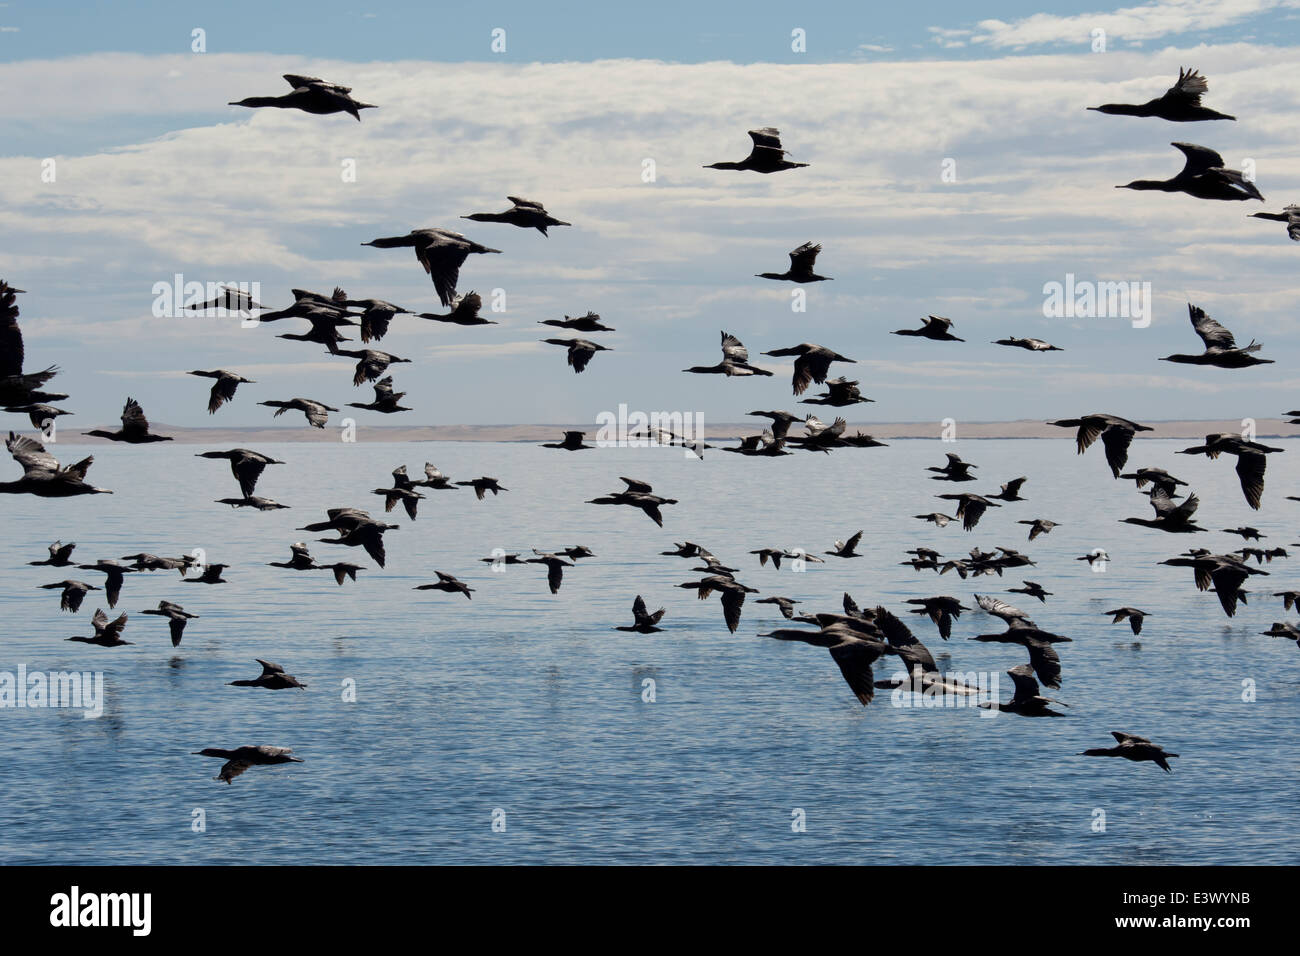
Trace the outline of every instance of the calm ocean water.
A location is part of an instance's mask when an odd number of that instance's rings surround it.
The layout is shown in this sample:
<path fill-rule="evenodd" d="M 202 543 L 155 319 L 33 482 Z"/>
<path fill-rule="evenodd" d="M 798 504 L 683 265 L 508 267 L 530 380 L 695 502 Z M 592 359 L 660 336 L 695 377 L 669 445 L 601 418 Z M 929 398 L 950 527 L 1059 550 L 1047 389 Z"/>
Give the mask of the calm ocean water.
<path fill-rule="evenodd" d="M 1129 482 L 1112 481 L 1099 446 L 1078 458 L 1070 440 L 894 441 L 890 447 L 760 461 L 712 451 L 702 463 L 671 449 L 608 449 L 572 454 L 513 443 L 288 444 L 257 447 L 289 464 L 268 469 L 257 491 L 293 507 L 262 514 L 212 503 L 238 492 L 225 462 L 192 457 L 205 446 L 96 447 L 92 480 L 117 494 L 55 502 L 15 496 L 0 498 L 6 625 L 0 670 L 103 670 L 107 702 L 99 720 L 68 710 L 0 710 L 7 755 L 0 769 L 0 863 L 1117 863 L 1297 863 L 1293 833 L 1300 793 L 1294 735 L 1300 713 L 1300 656 L 1294 643 L 1257 634 L 1287 616 L 1269 592 L 1300 587 L 1294 554 L 1248 584 L 1251 604 L 1227 620 L 1212 593 L 1196 592 L 1190 571 L 1155 565 L 1194 543 L 1223 552 L 1242 543 L 1217 529 L 1255 524 L 1272 546 L 1292 544 L 1300 505 L 1300 442 L 1271 457 L 1263 511 L 1251 513 L 1238 490 L 1232 463 L 1172 454 L 1193 442 L 1137 439 L 1129 466 L 1163 466 L 1193 484 L 1209 534 L 1182 537 L 1116 523 L 1151 511 Z M 825 650 L 755 637 L 781 621 L 775 608 L 753 599 L 777 593 L 805 600 L 800 610 L 838 610 L 843 591 L 903 615 L 905 597 L 1004 592 L 1021 574 L 963 580 L 897 566 L 919 544 L 959 557 L 972 547 L 1017 546 L 1038 563 L 1024 575 L 1056 593 L 1047 604 L 1005 593 L 1044 627 L 1075 639 L 1061 648 L 1068 719 L 981 718 L 970 709 L 893 708 L 887 692 L 859 707 Z M 383 508 L 377 489 L 400 462 L 416 475 L 427 458 L 455 479 L 495 475 L 510 492 L 478 503 L 471 490 L 428 493 L 416 523 L 394 511 L 387 570 L 369 569 L 340 589 L 328 573 L 270 569 L 329 507 Z M 76 615 L 59 612 L 57 593 L 37 589 L 73 570 L 27 567 L 53 539 L 76 540 L 81 562 L 145 551 L 172 556 L 202 547 L 211 561 L 228 563 L 227 585 L 183 584 L 176 573 L 128 574 L 118 609 L 129 612 L 128 647 L 105 649 L 62 640 L 88 631 L 96 593 Z M 1003 626 L 978 610 L 961 616 L 948 643 L 919 615 L 906 619 L 947 670 L 999 672 L 1026 660 L 1022 648 L 964 640 Z M 754 588 L 737 634 L 727 634 L 716 596 L 703 603 L 674 585 L 698 578 L 689 561 L 657 554 L 688 538 L 711 549 Z M 909 517 L 948 505 L 929 496 L 957 489 L 986 493 L 1024 473 L 1026 501 L 988 512 L 975 532 L 935 528 Z M 227 786 L 213 780 L 221 763 L 189 752 L 247 743 L 289 745 L 306 763 L 251 770 Z M 552 597 L 540 565 L 493 571 L 479 557 L 582 543 L 593 549 Z M 1108 746 L 1110 729 L 1141 733 L 1181 755 L 1169 776 L 1150 765 L 1075 756 L 1086 747 Z M 760 568 L 749 550 L 769 546 L 822 551 L 861 528 L 863 557 L 793 570 Z M 681 504 L 666 509 L 662 531 L 637 511 L 582 503 L 620 486 L 617 475 L 641 477 Z M 253 657 L 271 658 L 311 686 L 303 692 L 227 687 L 226 682 L 259 673 Z M 977 465 L 981 481 L 960 486 L 926 480 L 924 469 L 954 450 Z M 137 614 L 166 598 L 200 614 L 173 651 L 164 620 Z M 620 634 L 636 593 L 667 610 L 660 635 Z M 474 598 L 411 590 L 440 569 L 476 587 Z M 1139 642 L 1102 612 L 1125 603 L 1151 612 Z M 315 559 L 373 565 L 362 551 L 312 542 Z M 1050 517 L 1062 526 L 1029 545 L 1017 518 Z M 1103 573 L 1073 559 L 1099 546 L 1113 559 Z M 642 702 L 644 679 L 654 679 L 656 701 Z M 792 831 L 794 810 L 804 810 L 807 832 Z M 1243 702 L 1243 681 L 1254 682 L 1256 700 Z"/>

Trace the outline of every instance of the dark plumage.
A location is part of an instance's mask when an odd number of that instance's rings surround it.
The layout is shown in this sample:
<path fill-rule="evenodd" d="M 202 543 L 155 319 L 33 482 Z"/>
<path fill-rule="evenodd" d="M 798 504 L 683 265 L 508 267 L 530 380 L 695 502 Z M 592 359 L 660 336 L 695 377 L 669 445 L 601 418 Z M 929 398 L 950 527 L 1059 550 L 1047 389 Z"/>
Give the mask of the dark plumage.
<path fill-rule="evenodd" d="M 513 196 L 506 196 L 507 200 L 513 204 L 510 209 L 499 213 L 476 213 L 463 216 L 461 218 L 482 222 L 506 223 L 522 228 L 535 228 L 544 236 L 548 236 L 547 229 L 552 226 L 570 226 L 571 224 L 552 217 L 545 209 L 541 203 Z"/>
<path fill-rule="evenodd" d="M 1235 120 L 1234 116 L 1220 113 L 1201 105 L 1201 97 L 1208 91 L 1208 81 L 1194 69 L 1180 69 L 1178 80 L 1161 96 L 1141 104 L 1107 104 L 1086 109 L 1114 115 L 1161 118 L 1173 122 L 1191 122 L 1209 120 Z"/>
<path fill-rule="evenodd" d="M 1146 738 L 1122 732 L 1110 732 L 1119 745 L 1109 748 L 1095 748 L 1086 750 L 1079 755 L 1096 756 L 1120 757 L 1137 762 L 1148 761 L 1153 762 L 1167 773 L 1172 772 L 1167 758 L 1176 758 L 1178 754 L 1167 752 Z"/>
<path fill-rule="evenodd" d="M 1165 181 L 1139 180 L 1115 187 L 1137 190 L 1150 190 L 1170 192 L 1182 192 L 1199 199 L 1228 201 L 1265 200 L 1252 182 L 1239 171 L 1226 168 L 1225 162 L 1220 154 L 1209 148 L 1188 143 L 1174 142 L 1173 146 L 1183 152 L 1186 158 L 1184 168 L 1175 176 Z"/>
<path fill-rule="evenodd" d="M 211 451 L 197 454 L 196 456 L 211 459 L 225 459 L 229 461 L 231 472 L 238 482 L 244 498 L 250 498 L 262 473 L 268 465 L 285 463 L 248 449 L 236 448 L 225 451 Z"/>
<path fill-rule="evenodd" d="M 245 745 L 232 750 L 217 748 L 206 748 L 193 754 L 221 758 L 227 761 L 222 767 L 219 774 L 215 779 L 230 784 L 233 778 L 240 775 L 253 766 L 271 765 L 292 762 L 303 762 L 301 758 L 293 757 L 291 749 L 266 745 Z"/>
<path fill-rule="evenodd" d="M 262 673 L 255 679 L 244 679 L 227 682 L 229 686 L 256 687 L 267 689 L 288 689 L 293 688 L 304 689 L 308 686 L 292 675 L 287 674 L 281 666 L 272 662 L 261 659 L 255 659 L 262 667 Z"/>
<path fill-rule="evenodd" d="M 922 337 L 937 341 L 951 341 L 964 342 L 965 340 L 953 335 L 951 331 L 953 323 L 952 319 L 934 315 L 929 315 L 922 320 L 921 328 L 894 330 L 892 334 L 914 337 Z"/>
<path fill-rule="evenodd" d="M 753 143 L 750 154 L 743 160 L 738 162 L 721 162 L 708 164 L 703 168 L 752 171 L 765 174 L 796 168 L 806 167 L 810 164 L 790 161 L 785 158 L 787 151 L 782 148 L 779 131 L 771 126 L 747 131 Z"/>
<path fill-rule="evenodd" d="M 278 96 L 254 96 L 227 104 L 253 108 L 266 107 L 294 109 L 313 114 L 324 115 L 344 112 L 360 121 L 360 109 L 377 108 L 372 104 L 363 103 L 350 96 L 351 88 L 331 83 L 318 78 L 291 74 L 286 74 L 282 77 L 291 85 L 292 92 Z"/>
<path fill-rule="evenodd" d="M 540 341 L 545 343 L 562 346 L 567 349 L 567 364 L 572 367 L 575 373 L 581 373 L 586 367 L 596 352 L 614 349 L 580 338 L 549 338 Z"/>
<path fill-rule="evenodd" d="M 381 248 L 412 247 L 418 260 L 433 282 L 442 306 L 448 306 L 454 301 L 460 268 L 470 254 L 500 253 L 500 251 L 481 245 L 454 231 L 437 228 L 416 229 L 403 236 L 380 238 L 361 244 Z"/>
<path fill-rule="evenodd" d="M 98 437 L 130 444 L 142 444 L 173 440 L 172 437 L 154 434 L 149 431 L 149 423 L 139 403 L 133 399 L 128 397 L 121 416 L 122 427 L 116 431 L 97 429 L 82 433 L 88 436 Z"/>
<path fill-rule="evenodd" d="M 193 370 L 186 374 L 215 379 L 209 394 L 208 410 L 209 414 L 213 414 L 223 405 L 233 400 L 237 389 L 240 384 L 255 384 L 254 380 L 248 379 L 236 373 L 221 369 L 215 370 Z"/>
<path fill-rule="evenodd" d="M 665 609 L 661 607 L 655 613 L 649 613 L 644 600 L 641 595 L 637 595 L 634 601 L 633 608 L 634 623 L 630 625 L 618 626 L 613 629 L 620 631 L 647 634 L 663 631 L 657 625 L 665 613 Z"/>
<path fill-rule="evenodd" d="M 1249 506 L 1256 511 L 1260 508 L 1264 488 L 1267 454 L 1281 452 L 1285 449 L 1264 445 L 1232 433 L 1207 434 L 1204 444 L 1181 450 L 1178 454 L 1204 454 L 1211 459 L 1216 459 L 1223 453 L 1234 455 L 1239 459 L 1236 468 L 1243 494 Z"/>
<path fill-rule="evenodd" d="M 806 242 L 789 253 L 790 266 L 786 272 L 757 274 L 756 277 L 774 280 L 792 281 L 800 284 L 822 281 L 829 281 L 831 277 L 822 276 L 814 272 L 815 261 L 822 248 L 820 244 L 811 242 Z"/>
<path fill-rule="evenodd" d="M 1273 360 L 1257 358 L 1254 354 L 1263 347 L 1253 340 L 1246 347 L 1237 347 L 1232 333 L 1210 317 L 1201 309 L 1189 303 L 1189 317 L 1194 330 L 1204 343 L 1204 352 L 1195 354 L 1173 354 L 1159 360 L 1182 364 L 1209 365 L 1226 369 L 1242 368 L 1262 364 L 1272 364 Z"/>
<path fill-rule="evenodd" d="M 1102 441 L 1108 464 L 1117 479 L 1127 462 L 1128 450 L 1136 432 L 1154 430 L 1149 427 L 1106 413 L 1094 413 L 1077 419 L 1065 419 L 1046 422 L 1051 425 L 1077 429 L 1076 441 L 1077 453 L 1082 454 L 1100 437 Z"/>

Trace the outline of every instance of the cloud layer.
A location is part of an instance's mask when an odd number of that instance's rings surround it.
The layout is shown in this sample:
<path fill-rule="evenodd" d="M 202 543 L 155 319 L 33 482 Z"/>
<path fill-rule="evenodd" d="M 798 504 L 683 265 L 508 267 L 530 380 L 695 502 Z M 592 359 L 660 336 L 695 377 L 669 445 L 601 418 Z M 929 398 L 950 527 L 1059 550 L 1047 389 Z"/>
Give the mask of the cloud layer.
<path fill-rule="evenodd" d="M 328 62 L 245 55 L 138 56 L 122 54 L 0 65 L 0 88 L 32 90 L 13 110 L 19 154 L 0 159 L 0 200 L 6 205 L 5 275 L 27 289 L 22 317 L 32 363 L 60 363 L 78 423 L 113 418 L 129 390 L 156 420 L 204 424 L 206 383 L 172 374 L 189 368 L 275 368 L 219 415 L 225 424 L 263 422 L 255 400 L 301 395 L 333 403 L 358 400 L 345 359 L 330 373 L 321 349 L 273 337 L 294 327 L 247 329 L 216 319 L 152 318 L 150 287 L 178 272 L 193 280 L 260 282 L 263 302 L 282 307 L 292 286 L 384 298 L 418 311 L 442 311 L 411 251 L 362 248 L 360 242 L 432 224 L 457 228 L 505 253 L 470 259 L 460 289 L 507 293 L 499 325 L 465 330 L 398 318 L 380 348 L 418 360 L 395 371 L 418 423 L 592 420 L 604 408 L 701 409 L 713 420 L 736 420 L 753 407 L 793 407 L 787 374 L 757 382 L 682 375 L 685 366 L 717 362 L 719 328 L 738 334 L 754 352 L 814 340 L 860 360 L 867 415 L 889 420 L 1036 418 L 1103 408 L 1138 418 L 1270 416 L 1291 405 L 1295 245 L 1281 226 L 1245 217 L 1298 199 L 1300 92 L 1288 79 L 1300 60 L 1298 51 L 1239 43 L 1215 47 L 961 60 L 791 66 L 607 61 L 534 65 Z M 1170 140 L 1204 142 L 1238 167 L 1254 159 L 1267 207 L 1116 190 L 1116 183 L 1174 175 L 1183 160 Z M 1044 319 L 1042 286 L 1065 276 L 1152 282 L 1156 322 L 1146 330 L 1119 319 Z M 1198 346 L 1185 317 L 1190 298 L 1244 338 L 1258 337 L 1279 365 L 1240 372 L 1172 369 L 1154 358 Z M 1185 127 L 1083 111 L 1099 102 L 1139 102 L 1163 92 L 1182 65 L 1199 66 L 1211 79 L 1208 103 L 1242 121 Z M 283 72 L 312 73 L 349 85 L 380 108 L 353 118 L 225 107 L 227 100 L 284 90 Z M 594 309 L 618 330 L 581 377 L 566 368 L 561 350 L 537 344 L 540 320 Z M 789 150 L 812 167 L 767 177 L 700 168 L 748 152 L 747 128 L 777 125 Z M 505 208 L 505 194 L 535 197 L 575 227 L 540 234 L 458 219 L 468 212 Z M 825 243 L 818 269 L 836 280 L 807 288 L 807 311 L 792 312 L 789 287 L 752 276 L 784 268 L 788 251 L 808 239 Z M 887 334 L 930 312 L 953 317 L 965 344 L 908 340 Z M 1009 334 L 1047 338 L 1068 351 L 1034 356 L 988 344 Z M 86 148 L 44 151 L 40 130 L 46 125 Z M 1004 37 L 1050 35 L 1024 20 Z M 54 159 L 57 180 L 42 183 L 42 160 Z"/>

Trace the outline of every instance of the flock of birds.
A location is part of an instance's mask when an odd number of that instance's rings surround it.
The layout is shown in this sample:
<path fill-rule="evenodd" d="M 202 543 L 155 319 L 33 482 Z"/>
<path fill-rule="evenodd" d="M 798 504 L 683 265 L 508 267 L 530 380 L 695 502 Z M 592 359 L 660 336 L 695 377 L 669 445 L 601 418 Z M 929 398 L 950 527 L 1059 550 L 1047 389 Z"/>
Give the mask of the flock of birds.
<path fill-rule="evenodd" d="M 456 294 L 460 270 L 470 256 L 500 253 L 447 228 L 427 228 L 361 243 L 377 249 L 411 248 L 447 313 L 416 312 L 383 300 L 294 289 L 292 305 L 271 311 L 234 287 L 191 309 L 253 313 L 264 323 L 297 319 L 307 327 L 278 337 L 323 346 L 329 355 L 356 360 L 351 385 L 372 384 L 375 400 L 346 404 L 385 415 L 405 411 L 390 368 L 411 360 L 371 347 L 347 349 L 341 329 L 357 328 L 363 347 L 382 340 L 399 316 L 469 327 L 488 324 L 478 293 Z M 980 689 L 943 675 L 928 648 L 884 605 L 862 608 L 846 593 L 841 611 L 797 612 L 798 599 L 772 594 L 756 601 L 775 606 L 788 623 L 758 636 L 826 648 L 858 702 L 868 705 L 879 687 L 976 697 Z M 1186 482 L 1155 466 L 1124 472 L 1135 436 L 1151 427 L 1112 414 L 1094 413 L 1048 423 L 1075 431 L 1078 454 L 1100 441 L 1114 478 L 1135 481 L 1155 516 L 1122 518 L 1125 523 L 1173 534 L 1205 532 L 1194 520 L 1200 501 Z M 1028 660 L 1007 670 L 1015 690 L 1007 701 L 983 701 L 980 706 L 1028 717 L 1061 716 L 1040 688 L 1060 689 L 1063 669 L 1057 646 L 1072 639 L 1039 627 L 1027 612 L 995 596 L 975 594 L 976 607 L 1005 624 L 1001 632 L 973 635 L 972 641 L 1020 645 Z M 76 544 L 55 541 L 37 566 L 103 573 L 102 588 L 74 578 L 39 585 L 59 592 L 61 609 L 76 613 L 93 590 L 115 609 L 127 574 L 178 570 L 181 582 L 222 586 L 227 565 L 144 553 L 80 564 L 72 557 Z M 68 412 L 54 404 L 69 397 L 43 390 L 59 369 L 26 372 L 17 298 L 22 291 L 0 280 L 0 408 L 27 416 L 37 430 Z M 756 458 L 884 445 L 867 434 L 847 435 L 843 416 L 828 425 L 813 415 L 762 409 L 749 413 L 771 424 L 722 451 Z M 64 466 L 35 438 L 10 431 L 6 446 L 23 475 L 0 483 L 0 492 L 53 498 L 112 493 L 87 481 L 93 456 Z M 1260 565 L 1288 555 L 1284 548 L 1245 547 L 1221 553 L 1192 548 L 1162 563 L 1192 569 L 1197 589 L 1214 591 L 1229 618 L 1246 599 L 1245 581 L 1268 573 Z M 1137 180 L 1120 188 L 1181 192 L 1203 200 L 1263 200 L 1253 182 L 1206 147 L 1176 141 L 1186 160 L 1183 171 L 1165 181 Z M 869 402 L 855 380 L 829 377 L 832 365 L 856 361 L 820 344 L 806 343 L 763 351 L 764 356 L 793 359 L 792 395 L 803 396 L 814 383 L 826 390 L 801 402 L 839 409 Z M 759 593 L 710 550 L 688 540 L 663 554 L 696 561 L 697 578 L 678 585 L 705 600 L 717 594 L 728 632 L 737 631 L 747 596 Z M 1144 104 L 1109 104 L 1092 108 L 1104 113 L 1187 122 L 1235 119 L 1200 105 L 1208 84 L 1196 71 L 1180 70 L 1178 81 L 1165 94 Z M 373 489 L 389 513 L 400 504 L 412 521 L 427 493 L 473 488 L 479 500 L 508 491 L 494 476 L 454 481 L 428 463 L 419 479 L 396 467 L 389 486 Z M 375 107 L 352 98 L 350 88 L 306 76 L 286 75 L 291 93 L 246 98 L 231 105 L 351 114 Z M 385 565 L 384 534 L 399 527 L 356 507 L 339 507 L 299 530 L 336 535 L 317 541 L 362 549 L 380 569 Z M 1205 346 L 1201 352 L 1166 356 L 1163 361 L 1238 369 L 1263 363 L 1257 342 L 1240 348 L 1229 330 L 1189 303 L 1190 324 Z M 1214 434 L 1182 454 L 1234 457 L 1243 495 L 1252 509 L 1260 509 L 1267 456 L 1282 450 L 1234 434 Z M 962 580 L 1035 565 L 1029 556 L 1009 546 L 952 558 L 918 546 L 902 564 L 941 575 L 954 571 Z M 989 509 L 1023 501 L 1024 475 L 1001 485 L 997 493 L 952 492 L 935 495 L 954 509 L 915 515 L 942 528 L 954 521 L 971 532 Z M 198 457 L 226 460 L 240 492 L 217 502 L 262 511 L 288 507 L 254 493 L 264 470 L 285 463 L 247 448 L 204 451 Z M 752 150 L 742 161 L 714 163 L 705 168 L 773 174 L 810 166 L 788 159 L 777 129 L 751 129 Z M 662 528 L 665 508 L 678 504 L 639 479 L 622 477 L 623 487 L 588 502 L 637 509 Z M 512 196 L 505 211 L 472 213 L 461 218 L 540 231 L 571 225 L 554 217 L 538 202 Z M 228 783 L 251 766 L 299 761 L 288 748 L 262 745 L 197 751 L 226 761 L 218 779 Z M 495 555 L 481 561 L 545 566 L 550 593 L 559 592 L 565 569 L 594 554 L 577 544 L 562 551 Z M 723 331 L 720 362 L 684 369 L 685 373 L 770 378 L 736 336 Z M 170 441 L 152 430 L 140 403 L 127 398 L 119 429 L 87 431 L 89 437 L 136 445 Z M 753 549 L 760 565 L 860 558 L 861 530 L 816 556 L 802 549 Z M 1167 772 L 1172 754 L 1142 736 L 1115 731 L 1116 746 L 1083 750 L 1082 754 L 1153 762 Z M 908 599 L 908 612 L 929 618 L 945 642 L 967 606 L 948 594 Z M 340 586 L 366 568 L 347 561 L 318 563 L 305 542 L 293 542 L 288 560 L 268 563 L 285 571 L 330 571 Z M 213 415 L 255 381 L 227 369 L 196 369 L 188 374 L 212 380 L 206 409 Z M 800 283 L 829 281 L 814 270 L 821 246 L 807 241 L 790 252 L 788 270 L 757 274 L 762 279 Z M 315 399 L 295 397 L 260 401 L 278 416 L 300 411 L 309 427 L 324 428 L 335 407 Z M 107 648 L 125 645 L 126 612 L 112 620 L 98 607 L 91 620 L 94 634 L 68 639 Z M 258 658 L 263 673 L 231 685 L 277 690 L 308 686 L 276 664 Z M 541 340 L 565 348 L 568 366 L 580 374 L 605 345 L 577 336 Z M 631 623 L 613 629 L 642 635 L 663 631 L 664 608 L 651 613 L 642 595 L 634 597 Z M 187 623 L 199 616 L 165 599 L 142 613 L 167 618 L 172 646 L 180 645 Z M 976 481 L 975 465 L 949 453 L 945 464 L 929 466 L 931 480 L 957 484 Z M 960 343 L 950 318 L 930 314 L 920 325 L 893 334 Z M 540 323 L 582 336 L 614 331 L 592 312 Z M 659 444 L 686 447 L 703 459 L 708 443 L 657 428 L 639 435 Z M 449 572 L 435 571 L 437 580 L 417 587 L 472 598 L 475 590 Z M 872 666 L 886 654 L 901 660 L 907 680 L 875 680 Z M 1261 218 L 1285 222 L 1291 239 L 1300 240 L 1300 207 L 1289 206 L 1280 213 L 1256 213 Z M 1042 339 L 1010 336 L 993 344 L 1035 352 L 1062 351 Z M 1138 634 L 1148 613 L 1126 605 L 1105 613 Z M 588 451 L 585 432 L 568 431 L 546 449 Z M 1058 526 L 1045 516 L 1022 519 L 1030 543 Z M 1051 594 L 1032 580 L 1007 590 L 1046 603 Z M 1263 633 L 1300 643 L 1300 626 L 1282 621 Z M 1250 542 L 1263 538 L 1256 528 L 1225 529 Z M 1275 592 L 1291 611 L 1300 592 Z M 1078 558 L 1091 563 L 1106 556 L 1096 552 Z"/>

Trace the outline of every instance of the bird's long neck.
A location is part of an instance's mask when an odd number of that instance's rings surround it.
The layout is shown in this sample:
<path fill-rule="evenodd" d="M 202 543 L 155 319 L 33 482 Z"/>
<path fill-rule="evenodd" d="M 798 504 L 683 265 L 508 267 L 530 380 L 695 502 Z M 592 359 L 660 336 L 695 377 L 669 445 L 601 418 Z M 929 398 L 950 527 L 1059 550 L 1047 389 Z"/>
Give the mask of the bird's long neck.
<path fill-rule="evenodd" d="M 237 105 L 249 107 L 275 107 L 284 106 L 286 97 L 260 96 L 255 97 L 249 97 L 231 105 Z"/>
<path fill-rule="evenodd" d="M 1088 109 L 1114 115 L 1143 116 L 1151 115 L 1151 104 L 1106 104 L 1099 107 L 1092 107 Z"/>

